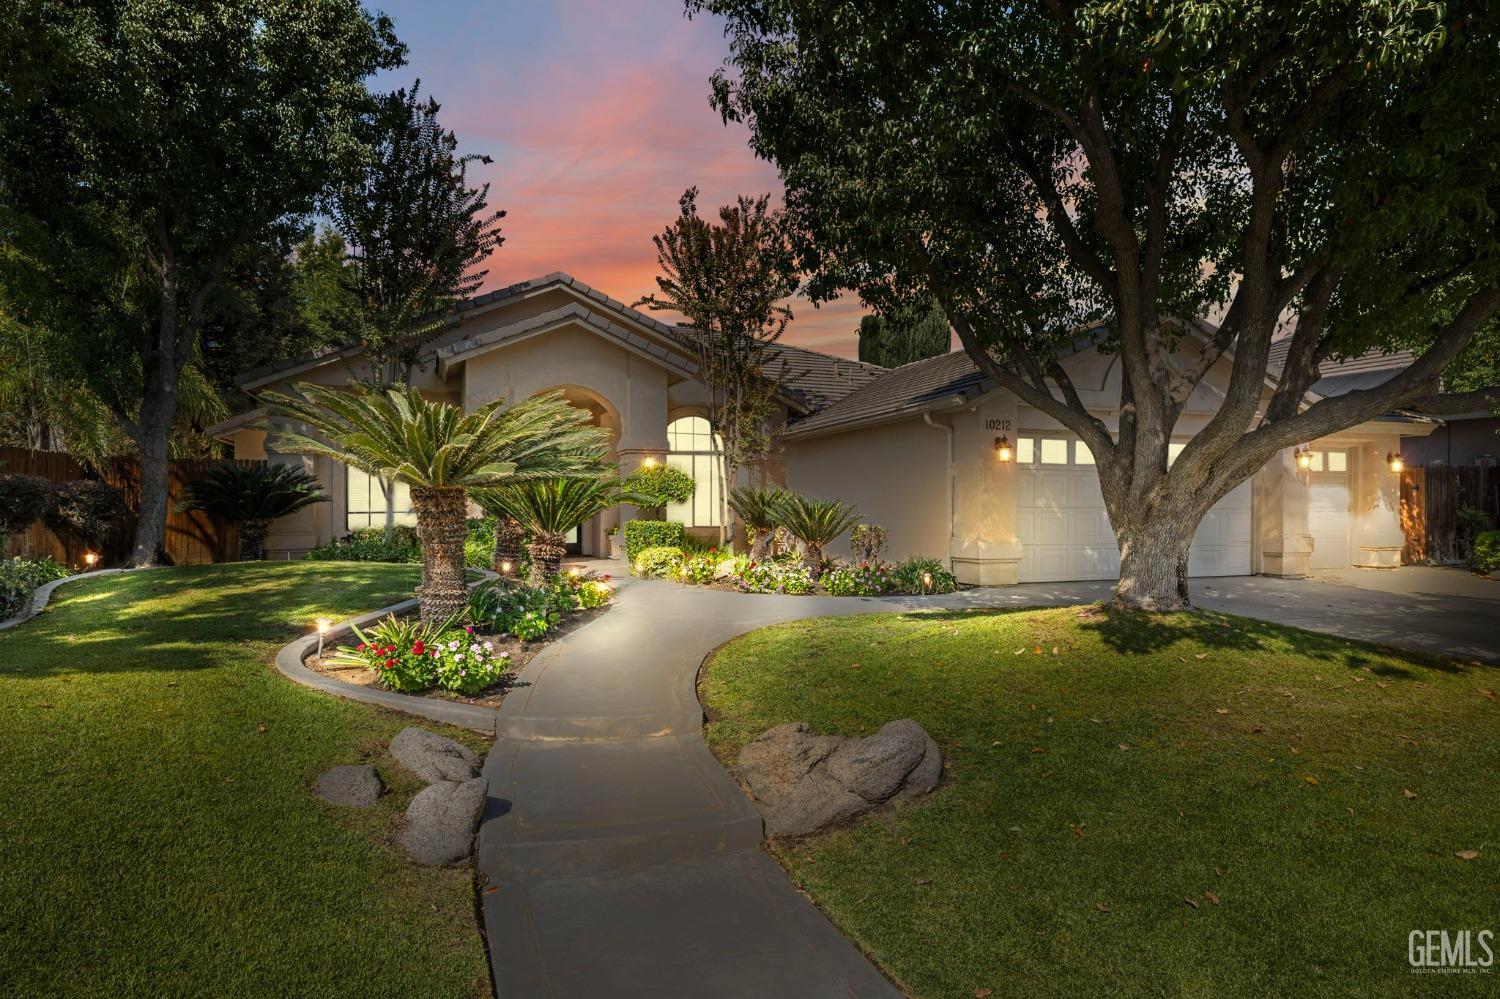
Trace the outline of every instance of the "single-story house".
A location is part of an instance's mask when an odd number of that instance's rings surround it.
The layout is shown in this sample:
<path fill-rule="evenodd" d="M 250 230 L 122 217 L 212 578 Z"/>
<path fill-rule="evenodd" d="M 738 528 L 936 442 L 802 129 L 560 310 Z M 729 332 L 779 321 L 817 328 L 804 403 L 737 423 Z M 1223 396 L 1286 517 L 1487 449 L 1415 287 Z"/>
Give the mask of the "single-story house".
<path fill-rule="evenodd" d="M 1053 420 L 988 382 L 961 351 L 888 369 L 787 345 L 777 345 L 787 376 L 777 406 L 785 427 L 774 454 L 745 473 L 747 481 L 781 483 L 809 495 L 843 498 L 889 531 L 893 556 L 930 555 L 948 562 L 962 582 L 985 584 L 1115 578 L 1119 559 L 1088 449 Z M 557 388 L 612 434 L 611 458 L 627 473 L 650 458 L 678 465 L 699 480 L 698 495 L 666 512 L 702 534 L 715 534 L 719 488 L 705 410 L 707 392 L 697 379 L 689 329 L 660 322 L 560 272 L 476 297 L 429 344 L 431 359 L 411 382 L 430 397 L 469 407 Z M 1320 567 L 1397 567 L 1402 547 L 1398 477 L 1386 460 L 1408 438 L 1431 432 L 1434 422 L 1394 414 L 1309 443 L 1312 468 L 1299 469 L 1289 448 L 1215 507 L 1197 532 L 1189 569 L 1194 575 L 1301 575 Z M 384 506 L 378 483 L 326 459 L 272 455 L 273 460 L 307 462 L 333 499 L 277 523 L 265 543 L 270 557 L 294 557 L 349 530 L 382 523 Z M 239 383 L 252 394 L 305 381 L 345 385 L 360 373 L 361 357 L 352 346 L 267 365 L 245 375 Z M 1117 419 L 1119 364 L 1082 334 L 1062 361 L 1085 400 L 1107 424 Z M 1225 359 L 1199 385 L 1178 424 L 1178 449 L 1215 413 L 1230 365 Z M 240 458 L 265 457 L 265 411 L 254 410 L 211 429 Z M 626 507 L 608 511 L 582 527 L 570 544 L 581 554 L 605 554 L 608 530 L 635 513 Z M 395 506 L 409 522 L 409 502 L 399 487 Z M 996 445 L 1003 436 L 1012 444 L 1011 460 L 1002 460 Z"/>

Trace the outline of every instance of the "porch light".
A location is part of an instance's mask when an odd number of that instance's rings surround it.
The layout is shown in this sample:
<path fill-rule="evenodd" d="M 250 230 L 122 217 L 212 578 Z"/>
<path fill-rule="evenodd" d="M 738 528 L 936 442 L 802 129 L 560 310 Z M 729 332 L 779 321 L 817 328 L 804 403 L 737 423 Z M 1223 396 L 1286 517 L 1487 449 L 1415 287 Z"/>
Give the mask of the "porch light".
<path fill-rule="evenodd" d="M 1404 461 L 1402 455 L 1397 452 L 1390 452 L 1387 456 L 1387 461 L 1390 471 L 1398 473 L 1402 471 L 1404 467 Z"/>
<path fill-rule="evenodd" d="M 91 571 L 98 562 L 100 557 L 98 553 L 91 551 L 85 551 L 82 556 L 85 566 Z"/>
<path fill-rule="evenodd" d="M 1297 468 L 1302 471 L 1309 471 L 1312 465 L 1312 453 L 1310 448 L 1303 446 L 1296 450 L 1295 455 L 1295 460 Z"/>
<path fill-rule="evenodd" d="M 1008 436 L 1000 436 L 995 439 L 995 451 L 997 459 L 1003 463 L 1008 463 L 1012 461 L 1013 457 L 1012 447 L 1010 442 Z"/>

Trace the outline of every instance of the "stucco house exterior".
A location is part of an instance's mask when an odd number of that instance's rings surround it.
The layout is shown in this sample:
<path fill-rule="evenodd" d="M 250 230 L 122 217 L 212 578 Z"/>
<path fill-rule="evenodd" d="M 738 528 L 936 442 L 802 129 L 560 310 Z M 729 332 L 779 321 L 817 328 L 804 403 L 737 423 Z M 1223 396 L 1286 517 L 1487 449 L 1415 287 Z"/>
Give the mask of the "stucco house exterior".
<path fill-rule="evenodd" d="M 809 495 L 843 498 L 890 532 L 893 556 L 930 555 L 947 561 L 963 583 L 989 584 L 1115 578 L 1119 559 L 1087 448 L 1053 420 L 989 383 L 961 351 L 890 370 L 787 345 L 777 346 L 787 376 L 776 419 L 786 424 L 774 454 L 744 473 L 746 481 L 781 483 Z M 696 377 L 689 330 L 660 322 L 560 272 L 474 298 L 430 344 L 431 360 L 411 380 L 424 394 L 468 408 L 556 388 L 589 412 L 613 438 L 610 457 L 626 474 L 649 458 L 679 465 L 700 482 L 696 500 L 668 509 L 668 516 L 703 534 L 717 533 L 712 435 L 704 418 L 707 392 Z M 1399 477 L 1386 460 L 1408 438 L 1430 433 L 1433 422 L 1394 414 L 1309 443 L 1313 467 L 1300 470 L 1289 448 L 1215 507 L 1196 534 L 1189 567 L 1192 575 L 1304 575 L 1313 568 L 1355 566 L 1394 568 L 1400 564 Z M 256 409 L 212 429 L 239 457 L 306 462 L 333 498 L 276 524 L 266 542 L 269 557 L 292 557 L 356 527 L 382 523 L 384 506 L 378 487 L 362 474 L 322 458 L 266 454 L 266 412 Z M 285 389 L 299 381 L 345 385 L 361 372 L 358 349 L 350 347 L 265 365 L 239 380 L 248 393 Z M 1086 401 L 1108 425 L 1117 419 L 1119 365 L 1082 334 L 1062 361 Z M 1227 357 L 1201 382 L 1178 423 L 1179 448 L 1215 413 L 1231 362 Z M 606 554 L 608 530 L 635 513 L 622 506 L 583 525 L 572 545 L 581 554 Z M 996 445 L 1002 436 L 1012 445 L 1005 461 Z M 397 510 L 406 512 L 405 492 L 397 490 Z"/>

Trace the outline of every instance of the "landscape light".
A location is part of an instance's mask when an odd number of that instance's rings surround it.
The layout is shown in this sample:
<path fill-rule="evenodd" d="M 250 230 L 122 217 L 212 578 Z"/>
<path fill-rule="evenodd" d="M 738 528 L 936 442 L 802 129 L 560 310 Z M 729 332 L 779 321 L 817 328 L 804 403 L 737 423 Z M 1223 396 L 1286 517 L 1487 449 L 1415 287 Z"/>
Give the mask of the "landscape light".
<path fill-rule="evenodd" d="M 332 620 L 326 617 L 320 617 L 315 620 L 318 636 L 318 657 L 321 661 L 323 655 L 324 643 L 324 638 L 330 629 L 332 624 Z"/>
<path fill-rule="evenodd" d="M 1302 471 L 1306 471 L 1310 469 L 1312 464 L 1312 453 L 1309 447 L 1304 446 L 1296 450 L 1295 455 L 1295 460 L 1297 468 Z"/>
<path fill-rule="evenodd" d="M 1011 462 L 1013 454 L 1011 444 L 1007 436 L 1002 436 L 995 439 L 995 450 L 998 460 L 1003 463 Z"/>
<path fill-rule="evenodd" d="M 508 561 L 501 561 L 501 571 L 503 575 L 510 575 L 512 570 L 512 564 Z"/>
<path fill-rule="evenodd" d="M 1402 455 L 1397 452 L 1392 452 L 1387 455 L 1388 465 L 1391 471 L 1399 473 L 1404 469 L 1404 461 Z"/>
<path fill-rule="evenodd" d="M 924 572 L 922 575 L 923 586 L 925 591 L 931 588 L 933 580 L 933 578 L 930 572 Z"/>
<path fill-rule="evenodd" d="M 657 459 L 653 456 L 647 456 L 642 463 L 645 468 L 654 468 L 657 464 Z"/>
<path fill-rule="evenodd" d="M 85 551 L 83 555 L 83 561 L 87 568 L 92 569 L 97 563 L 100 557 L 97 552 L 89 551 Z"/>
<path fill-rule="evenodd" d="M 581 570 L 578 567 L 574 566 L 569 569 L 569 575 L 575 579 L 581 574 Z"/>

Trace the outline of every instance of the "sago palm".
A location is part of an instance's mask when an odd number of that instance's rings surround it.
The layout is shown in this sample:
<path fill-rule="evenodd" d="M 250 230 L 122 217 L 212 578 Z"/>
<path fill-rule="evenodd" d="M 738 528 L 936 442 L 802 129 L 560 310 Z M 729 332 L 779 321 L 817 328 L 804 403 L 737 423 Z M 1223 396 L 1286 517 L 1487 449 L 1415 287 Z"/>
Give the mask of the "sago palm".
<path fill-rule="evenodd" d="M 557 576 L 565 549 L 564 536 L 592 517 L 622 502 L 629 502 L 633 499 L 616 478 L 584 477 L 563 477 L 554 479 L 522 482 L 498 489 L 479 491 L 478 500 L 486 509 L 504 512 L 521 523 L 531 536 L 528 549 L 531 559 L 531 583 L 538 584 Z"/>
<path fill-rule="evenodd" d="M 843 501 L 811 498 L 788 492 L 779 503 L 779 524 L 804 546 L 804 563 L 811 577 L 817 578 L 821 572 L 824 548 L 835 541 L 860 521 L 860 514 L 854 506 Z"/>
<path fill-rule="evenodd" d="M 244 561 L 260 561 L 264 555 L 264 539 L 271 522 L 329 499 L 313 476 L 300 466 L 276 463 L 252 465 L 226 464 L 209 468 L 192 482 L 177 505 L 178 511 L 201 510 L 215 517 L 239 524 L 240 558 Z"/>
<path fill-rule="evenodd" d="M 408 483 L 423 556 L 422 582 L 418 594 L 423 620 L 443 621 L 466 605 L 464 545 L 467 491 L 547 477 L 589 474 L 606 442 L 604 431 L 590 425 L 591 414 L 568 404 L 560 392 L 534 396 L 509 406 L 501 399 L 466 414 L 456 405 L 426 400 L 415 388 L 348 391 L 303 383 L 290 395 L 266 394 L 281 419 L 302 424 L 307 432 L 277 429 L 268 443 L 277 450 L 323 455 L 381 478 Z"/>
<path fill-rule="evenodd" d="M 770 544 L 775 535 L 776 528 L 780 526 L 781 506 L 789 495 L 786 490 L 777 487 L 765 488 L 755 488 L 740 486 L 731 491 L 729 505 L 745 527 L 751 546 L 750 555 L 752 559 L 759 561 L 770 555 Z"/>

